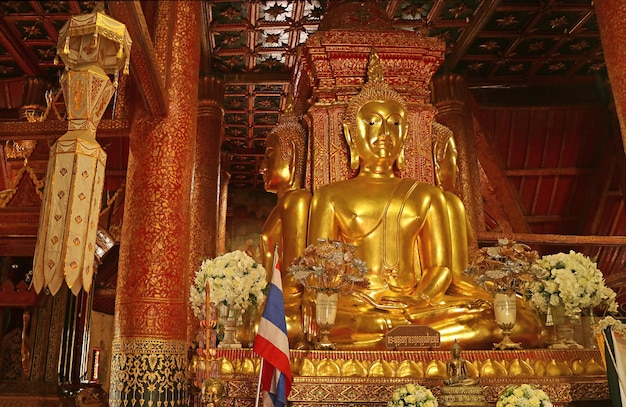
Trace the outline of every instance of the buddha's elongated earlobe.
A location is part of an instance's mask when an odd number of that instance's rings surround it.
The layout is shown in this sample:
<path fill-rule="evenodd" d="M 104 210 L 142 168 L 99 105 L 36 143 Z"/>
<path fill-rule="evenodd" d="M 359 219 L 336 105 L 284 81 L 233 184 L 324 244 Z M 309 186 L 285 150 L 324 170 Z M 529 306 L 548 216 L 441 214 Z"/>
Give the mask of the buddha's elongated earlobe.
<path fill-rule="evenodd" d="M 350 162 L 350 168 L 353 170 L 357 170 L 359 167 L 360 159 L 358 150 L 355 145 L 352 139 L 350 131 L 350 127 L 348 123 L 342 123 L 345 138 L 347 142 L 349 148 Z"/>
<path fill-rule="evenodd" d="M 396 164 L 398 169 L 400 170 L 404 170 L 405 168 L 405 152 L 404 147 L 403 147 L 398 156 L 396 160 Z"/>
<path fill-rule="evenodd" d="M 289 167 L 289 185 L 293 187 L 295 179 L 296 173 L 296 153 L 295 149 L 297 148 L 295 143 L 296 142 L 292 141 L 289 144 L 291 149 L 292 149 L 290 156 Z"/>

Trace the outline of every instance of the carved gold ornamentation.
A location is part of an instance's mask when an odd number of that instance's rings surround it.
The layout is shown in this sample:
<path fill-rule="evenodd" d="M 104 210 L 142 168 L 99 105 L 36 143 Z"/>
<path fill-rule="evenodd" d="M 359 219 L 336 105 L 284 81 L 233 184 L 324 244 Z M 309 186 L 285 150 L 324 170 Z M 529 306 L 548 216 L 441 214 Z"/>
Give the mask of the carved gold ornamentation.
<path fill-rule="evenodd" d="M 7 140 L 4 147 L 5 153 L 6 158 L 10 159 L 29 158 L 33 150 L 35 149 L 37 142 L 36 140 Z"/>
<path fill-rule="evenodd" d="M 187 346 L 185 341 L 173 341 L 135 338 L 137 339 L 114 339 L 112 347 L 112 371 L 116 373 L 111 376 L 110 395 L 109 402 L 112 407 L 125 406 L 128 401 L 133 400 L 137 401 L 142 400 L 148 405 L 157 405 L 167 401 L 169 406 L 183 406 L 185 401 L 186 385 L 185 373 L 187 364 L 186 350 Z"/>

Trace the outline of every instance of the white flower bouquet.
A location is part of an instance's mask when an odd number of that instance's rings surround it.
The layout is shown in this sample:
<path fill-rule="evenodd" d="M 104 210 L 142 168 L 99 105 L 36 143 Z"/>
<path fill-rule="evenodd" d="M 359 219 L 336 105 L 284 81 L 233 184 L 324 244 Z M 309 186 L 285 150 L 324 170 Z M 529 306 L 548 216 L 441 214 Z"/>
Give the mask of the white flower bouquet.
<path fill-rule="evenodd" d="M 227 305 L 234 309 L 244 311 L 251 305 L 259 305 L 265 297 L 263 291 L 267 284 L 266 279 L 266 270 L 262 265 L 254 261 L 249 255 L 242 251 L 236 250 L 211 259 L 204 260 L 196 273 L 194 283 L 190 289 L 190 304 L 195 315 L 200 319 L 204 319 L 206 314 L 206 290 L 207 282 L 210 289 L 210 302 Z"/>
<path fill-rule="evenodd" d="M 543 390 L 539 389 L 532 385 L 527 384 L 523 384 L 518 386 L 512 385 L 507 387 L 499 397 L 496 403 L 496 407 L 552 407 L 553 405 L 547 395 Z"/>
<path fill-rule="evenodd" d="M 393 393 L 392 400 L 387 403 L 388 407 L 437 407 L 438 403 L 432 392 L 426 387 L 416 384 L 407 384 L 396 389 Z"/>
<path fill-rule="evenodd" d="M 603 304 L 607 306 L 607 311 L 611 313 L 617 312 L 616 293 L 606 285 L 602 273 L 590 258 L 580 253 L 572 251 L 568 253 L 560 253 L 543 256 L 538 262 L 545 270 L 545 277 L 538 282 L 531 283 L 529 288 L 531 293 L 530 302 L 538 311 L 547 312 L 550 306 L 564 306 L 566 315 L 571 316 L 579 315 L 584 308 L 592 308 Z"/>
<path fill-rule="evenodd" d="M 596 333 L 600 333 L 609 328 L 611 328 L 612 332 L 622 335 L 626 333 L 626 328 L 622 321 L 616 319 L 611 316 L 606 316 L 598 322 L 595 328 L 596 329 Z"/>

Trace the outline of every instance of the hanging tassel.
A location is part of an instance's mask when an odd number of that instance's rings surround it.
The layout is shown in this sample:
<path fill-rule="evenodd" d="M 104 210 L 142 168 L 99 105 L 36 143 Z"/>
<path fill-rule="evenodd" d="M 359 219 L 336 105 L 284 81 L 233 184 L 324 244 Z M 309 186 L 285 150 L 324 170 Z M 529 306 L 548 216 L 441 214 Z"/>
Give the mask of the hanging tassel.
<path fill-rule="evenodd" d="M 129 73 L 129 64 L 130 60 L 128 57 L 125 62 L 125 64 L 123 70 L 123 74 L 128 75 Z"/>
<path fill-rule="evenodd" d="M 57 53 L 54 58 L 53 63 L 54 65 L 58 65 L 59 63 L 59 57 L 58 53 Z"/>
<path fill-rule="evenodd" d="M 117 90 L 119 75 L 119 74 L 117 70 L 116 70 L 114 74 L 114 78 L 113 85 Z"/>
<path fill-rule="evenodd" d="M 70 39 L 69 34 L 66 38 L 66 39 L 63 52 L 64 52 L 65 55 L 69 55 L 70 51 L 69 47 L 70 41 Z"/>
<path fill-rule="evenodd" d="M 93 37 L 92 48 L 96 48 L 98 45 L 98 33 L 96 32 L 94 32 Z"/>
<path fill-rule="evenodd" d="M 123 49 L 123 44 L 120 43 L 118 51 L 116 55 L 117 59 L 121 59 L 123 57 L 123 53 L 124 47 Z"/>

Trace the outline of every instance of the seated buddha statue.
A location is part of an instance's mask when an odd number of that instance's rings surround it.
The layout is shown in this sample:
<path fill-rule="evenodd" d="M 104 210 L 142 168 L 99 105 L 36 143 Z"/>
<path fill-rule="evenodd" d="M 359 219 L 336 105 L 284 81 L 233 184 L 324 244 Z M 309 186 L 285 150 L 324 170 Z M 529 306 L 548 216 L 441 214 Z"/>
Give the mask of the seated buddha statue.
<path fill-rule="evenodd" d="M 446 363 L 446 367 L 447 379 L 444 380 L 444 384 L 451 386 L 469 386 L 476 385 L 479 381 L 468 376 L 467 361 L 461 357 L 461 347 L 456 340 L 450 350 L 452 357 Z"/>
<path fill-rule="evenodd" d="M 376 53 L 372 51 L 368 68 L 368 80 L 359 94 L 353 97 L 347 107 L 343 130 L 349 148 L 351 168 L 359 170 L 357 177 L 327 184 L 314 192 L 309 217 L 308 242 L 314 242 L 321 238 L 339 240 L 357 246 L 356 256 L 365 261 L 368 267 L 369 288 L 356 290 L 350 296 L 340 296 L 335 324 L 329 335 L 338 349 L 385 349 L 385 333 L 397 326 L 409 324 L 426 325 L 440 332 L 441 347 L 449 350 L 456 338 L 471 349 L 489 349 L 501 332 L 494 320 L 492 305 L 486 294 L 479 297 L 462 295 L 449 291 L 454 281 L 452 255 L 468 250 L 466 242 L 462 244 L 451 238 L 455 225 L 450 224 L 445 193 L 436 186 L 410 179 L 397 178 L 394 173 L 394 166 L 403 167 L 405 142 L 407 135 L 407 106 L 403 98 L 384 81 Z M 539 335 L 539 319 L 519 328 L 519 339 L 529 348 L 538 342 Z"/>
<path fill-rule="evenodd" d="M 300 309 L 302 289 L 287 271 L 290 264 L 303 253 L 306 246 L 308 217 L 311 193 L 302 187 L 305 159 L 305 131 L 293 110 L 293 105 L 290 101 L 278 124 L 269 134 L 266 140 L 265 154 L 260 167 L 265 190 L 277 194 L 277 202 L 267 217 L 261 232 L 260 247 L 263 265 L 268 273 L 268 282 L 271 277 L 274 249 L 276 244 L 281 267 L 282 282 L 288 333 L 292 343 L 303 336 Z"/>
<path fill-rule="evenodd" d="M 473 279 L 463 272 L 469 265 L 469 252 L 470 242 L 473 238 L 473 230 L 466 213 L 465 207 L 462 201 L 456 193 L 457 189 L 456 183 L 459 169 L 457 163 L 458 153 L 452 130 L 440 123 L 434 122 L 432 126 L 433 152 L 433 159 L 435 178 L 435 183 L 443 192 L 445 199 L 449 222 L 451 229 L 450 234 L 452 255 L 450 266 L 452 277 L 451 285 L 448 289 L 448 293 L 486 299 L 491 299 L 492 295 L 476 285 Z"/>

